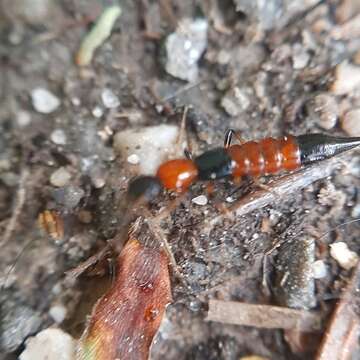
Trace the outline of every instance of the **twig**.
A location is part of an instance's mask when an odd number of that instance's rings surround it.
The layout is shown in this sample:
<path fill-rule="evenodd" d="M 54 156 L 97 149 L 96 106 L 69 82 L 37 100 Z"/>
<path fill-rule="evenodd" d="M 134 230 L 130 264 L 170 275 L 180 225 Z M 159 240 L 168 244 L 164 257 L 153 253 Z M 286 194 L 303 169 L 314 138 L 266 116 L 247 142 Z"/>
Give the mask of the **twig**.
<path fill-rule="evenodd" d="M 356 344 L 358 336 L 360 332 L 360 320 L 355 311 L 356 304 L 359 300 L 360 265 L 359 261 L 355 270 L 348 286 L 347 286 L 341 299 L 337 305 L 324 336 L 316 360 L 335 359 L 345 360 L 350 358 L 353 349 Z"/>
<path fill-rule="evenodd" d="M 24 205 L 26 198 L 26 183 L 29 173 L 29 171 L 25 168 L 21 174 L 19 185 L 15 202 L 15 207 L 9 222 L 6 227 L 5 232 L 2 239 L 1 238 L 0 247 L 4 246 L 9 240 L 14 231 L 20 214 Z"/>
<path fill-rule="evenodd" d="M 312 183 L 318 180 L 323 179 L 331 175 L 335 168 L 341 165 L 341 162 L 339 158 L 334 158 L 301 170 L 297 172 L 280 178 L 267 185 L 271 191 L 261 189 L 243 197 L 229 207 L 227 212 L 219 215 L 209 220 L 208 225 L 211 227 L 219 223 L 229 216 L 230 219 L 233 215 L 240 216 L 245 215 L 257 209 L 262 208 L 270 204 L 280 200 L 282 201 L 286 200 L 288 196 L 293 196 L 294 193 L 298 192 Z"/>
<path fill-rule="evenodd" d="M 261 305 L 219 300 L 209 300 L 209 310 L 206 320 L 211 321 L 215 321 L 227 324 L 232 324 L 257 327 L 260 328 L 268 328 L 295 329 L 301 331 L 317 331 L 321 329 L 321 317 L 318 313 L 302 310 L 298 310 L 282 307 L 267 305 Z"/>

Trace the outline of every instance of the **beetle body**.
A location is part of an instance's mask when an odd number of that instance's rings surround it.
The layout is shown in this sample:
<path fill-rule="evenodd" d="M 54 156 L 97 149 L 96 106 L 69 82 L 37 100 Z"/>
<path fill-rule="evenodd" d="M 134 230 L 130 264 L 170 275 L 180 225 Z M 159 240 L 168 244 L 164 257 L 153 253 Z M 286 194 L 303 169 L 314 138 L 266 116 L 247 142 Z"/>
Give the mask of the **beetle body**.
<path fill-rule="evenodd" d="M 243 176 L 258 176 L 275 174 L 281 171 L 291 171 L 312 163 L 329 158 L 360 145 L 360 137 L 346 138 L 336 137 L 320 134 L 308 134 L 297 136 L 289 135 L 276 139 L 270 137 L 257 141 L 251 141 L 240 144 L 230 145 L 229 136 L 226 137 L 226 146 L 208 150 L 193 159 L 177 159 L 164 162 L 158 169 L 156 176 L 157 181 L 163 188 L 181 193 L 187 190 L 189 186 L 198 180 L 214 180 L 227 177 L 239 178 Z"/>

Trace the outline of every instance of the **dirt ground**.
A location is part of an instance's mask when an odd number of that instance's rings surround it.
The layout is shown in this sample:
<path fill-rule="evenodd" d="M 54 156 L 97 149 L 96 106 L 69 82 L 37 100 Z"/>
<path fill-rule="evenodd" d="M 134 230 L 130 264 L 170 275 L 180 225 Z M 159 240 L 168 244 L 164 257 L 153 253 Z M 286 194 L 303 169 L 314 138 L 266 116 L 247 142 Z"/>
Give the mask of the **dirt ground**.
<path fill-rule="evenodd" d="M 0 332 L 0 351 L 6 360 L 16 358 L 24 348 L 25 338 L 57 323 L 54 307 L 66 312 L 57 325 L 75 337 L 80 336 L 91 307 L 110 283 L 110 275 L 85 274 L 76 281 L 69 281 L 64 274 L 101 249 L 107 240 L 115 236 L 123 215 L 118 208 L 129 180 L 128 163 L 113 149 L 113 134 L 124 129 L 161 124 L 180 124 L 184 105 L 189 106 L 187 130 L 194 154 L 222 144 L 226 128 L 238 129 L 245 140 L 289 134 L 316 132 L 347 136 L 342 120 L 348 110 L 360 105 L 360 92 L 339 93 L 334 90 L 339 64 L 360 64 L 360 36 L 340 27 L 360 12 L 356 1 L 309 1 L 272 0 L 267 2 L 241 0 L 165 1 L 121 1 L 122 13 L 114 25 L 111 36 L 96 50 L 90 66 L 78 67 L 73 60 L 82 40 L 109 1 L 91 0 L 39 1 L 39 7 L 30 1 L 4 1 L 0 2 L 0 234 L 1 313 Z M 206 321 L 209 299 L 284 306 L 320 312 L 326 323 L 353 271 L 339 265 L 329 253 L 329 244 L 344 241 L 353 252 L 360 254 L 360 194 L 360 152 L 355 150 L 342 156 L 319 180 L 303 188 L 295 184 L 291 190 L 279 193 L 277 185 L 283 174 L 263 179 L 274 190 L 273 199 L 264 206 L 232 219 L 221 217 L 220 204 L 229 206 L 248 194 L 263 194 L 258 185 L 247 178 L 239 185 L 226 180 L 217 182 L 207 205 L 199 206 L 190 200 L 206 192 L 204 183 L 195 184 L 182 202 L 161 224 L 186 283 L 172 279 L 173 304 L 169 305 L 151 354 L 151 359 L 239 359 L 247 355 L 256 355 L 271 359 L 313 359 L 326 329 L 312 335 L 312 343 L 301 341 L 280 329 L 266 329 Z M 166 36 L 175 31 L 179 20 L 204 16 L 208 25 L 206 49 L 198 63 L 198 77 L 192 84 L 173 77 L 164 70 Z M 38 229 L 37 216 L 46 209 L 55 209 L 61 213 L 65 226 L 64 241 L 53 241 Z M 61 102 L 53 112 L 41 113 L 34 104 L 33 91 L 39 87 L 49 90 Z M 50 175 L 63 166 L 72 177 L 64 186 L 55 186 Z M 105 107 L 101 99 L 105 88 L 110 89 L 121 103 L 115 108 Z M 331 97 L 332 106 L 320 113 L 313 103 L 319 94 Z M 327 272 L 315 281 L 310 269 L 314 260 L 322 260 Z M 173 197 L 164 193 L 150 209 L 154 214 Z M 284 271 L 294 279 L 289 289 L 283 286 Z M 352 359 L 360 359 L 355 350 Z M 344 30 L 334 34 L 334 28 Z M 209 221 L 218 216 L 216 223 Z"/>

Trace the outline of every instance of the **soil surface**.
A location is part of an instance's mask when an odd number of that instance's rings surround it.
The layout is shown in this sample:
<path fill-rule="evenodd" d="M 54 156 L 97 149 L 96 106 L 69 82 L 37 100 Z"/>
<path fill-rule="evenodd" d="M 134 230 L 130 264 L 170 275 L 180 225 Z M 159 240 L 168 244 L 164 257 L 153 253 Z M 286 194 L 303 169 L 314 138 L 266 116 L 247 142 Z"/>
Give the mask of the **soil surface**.
<path fill-rule="evenodd" d="M 25 338 L 55 324 L 77 338 L 81 334 L 92 305 L 111 283 L 108 264 L 84 275 L 72 282 L 64 275 L 104 247 L 106 240 L 117 236 L 123 215 L 121 205 L 129 178 L 134 174 L 131 165 L 113 148 L 113 135 L 125 129 L 162 124 L 180 124 L 184 106 L 188 106 L 187 134 L 194 155 L 223 144 L 226 129 L 235 128 L 246 141 L 271 136 L 319 132 L 348 137 L 342 128 L 344 113 L 360 104 L 360 93 L 353 90 L 342 94 L 334 90 L 339 64 L 358 66 L 360 46 L 359 38 L 347 33 L 334 34 L 334 29 L 346 23 L 357 14 L 356 1 L 266 1 L 215 1 L 121 1 L 122 14 L 114 24 L 111 35 L 96 51 L 89 66 L 79 67 L 73 62 L 82 40 L 109 2 L 100 0 L 62 1 L 41 0 L 38 10 L 31 1 L 3 1 L 0 16 L 0 229 L 2 235 L 0 256 L 1 294 L 0 352 L 7 359 L 16 358 L 24 348 Z M 330 244 L 342 241 L 356 254 L 360 251 L 360 193 L 360 152 L 355 150 L 343 155 L 329 175 L 305 187 L 277 193 L 276 182 L 283 174 L 261 178 L 274 193 L 274 201 L 243 216 L 223 217 L 213 225 L 209 219 L 223 215 L 223 206 L 229 206 L 244 196 L 264 191 L 250 178 L 238 184 L 226 179 L 216 182 L 210 195 L 204 183 L 195 184 L 172 213 L 161 222 L 184 281 L 172 277 L 173 304 L 169 305 L 151 354 L 151 359 L 239 359 L 247 355 L 256 355 L 271 359 L 313 359 L 326 328 L 312 336 L 314 342 L 302 342 L 280 329 L 266 329 L 206 321 L 209 298 L 255 304 L 270 304 L 320 312 L 327 320 L 353 271 L 340 266 L 330 255 Z M 191 84 L 166 73 L 166 37 L 177 29 L 183 18 L 194 20 L 200 15 L 208 25 L 206 49 L 197 64 L 198 76 Z M 44 234 L 37 224 L 38 214 L 47 209 L 58 211 L 64 223 L 65 235 L 60 241 Z M 48 90 L 60 104 L 45 112 L 35 103 L 34 90 L 39 88 Z M 163 194 L 149 208 L 154 216 L 174 198 L 174 194 Z M 315 260 L 322 260 L 327 272 L 314 281 L 312 265 Z M 331 105 L 319 111 L 315 104 L 319 95 L 329 97 Z M 103 97 L 107 88 L 120 103 L 109 105 Z M 204 193 L 208 199 L 207 205 L 198 205 L 190 200 Z M 285 273 L 292 279 L 288 290 L 284 284 Z M 66 169 L 64 173 L 54 179 L 53 174 L 57 169 Z"/>

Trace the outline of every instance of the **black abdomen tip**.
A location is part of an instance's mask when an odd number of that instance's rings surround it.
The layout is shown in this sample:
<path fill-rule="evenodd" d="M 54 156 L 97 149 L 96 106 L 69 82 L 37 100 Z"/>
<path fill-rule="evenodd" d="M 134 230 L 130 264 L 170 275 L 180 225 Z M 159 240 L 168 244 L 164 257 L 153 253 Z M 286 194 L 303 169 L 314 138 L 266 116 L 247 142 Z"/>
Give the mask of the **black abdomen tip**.
<path fill-rule="evenodd" d="M 162 185 L 160 181 L 156 177 L 152 176 L 139 176 L 130 181 L 128 188 L 127 195 L 130 201 L 134 201 L 142 198 L 147 201 L 151 201 L 158 196 L 162 189 Z"/>
<path fill-rule="evenodd" d="M 304 165 L 312 163 L 318 161 L 330 158 L 336 155 L 356 147 L 360 145 L 360 137 L 352 137 L 348 138 L 342 137 L 334 137 L 322 134 L 307 134 L 295 137 L 298 143 L 301 159 L 301 164 Z"/>

